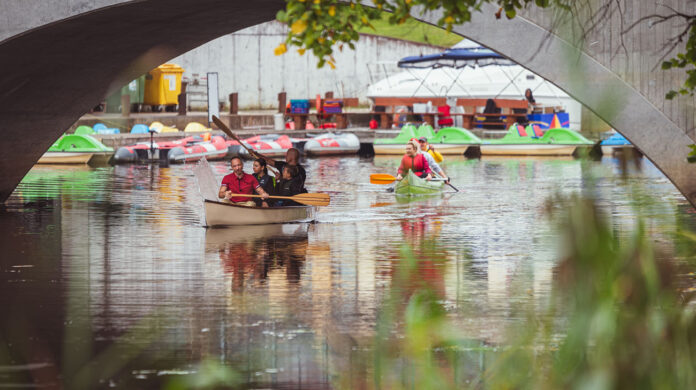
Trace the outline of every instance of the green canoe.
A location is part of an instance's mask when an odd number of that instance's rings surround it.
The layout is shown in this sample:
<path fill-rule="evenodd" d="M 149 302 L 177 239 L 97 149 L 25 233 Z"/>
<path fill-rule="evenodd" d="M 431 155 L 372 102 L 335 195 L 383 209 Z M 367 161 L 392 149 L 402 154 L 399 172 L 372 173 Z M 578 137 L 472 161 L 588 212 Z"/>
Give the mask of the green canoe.
<path fill-rule="evenodd" d="M 424 195 L 437 194 L 441 192 L 444 185 L 444 181 L 430 181 L 417 177 L 410 169 L 406 176 L 395 185 L 395 194 L 408 196 L 413 195 Z"/>

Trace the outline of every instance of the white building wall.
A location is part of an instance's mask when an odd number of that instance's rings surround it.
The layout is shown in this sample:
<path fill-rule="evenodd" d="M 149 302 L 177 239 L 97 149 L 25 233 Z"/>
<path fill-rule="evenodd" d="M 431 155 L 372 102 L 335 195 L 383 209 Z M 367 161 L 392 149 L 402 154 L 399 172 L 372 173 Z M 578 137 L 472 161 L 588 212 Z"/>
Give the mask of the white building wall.
<path fill-rule="evenodd" d="M 196 74 L 203 78 L 207 72 L 218 72 L 220 100 L 225 102 L 229 93 L 237 92 L 240 108 L 276 108 L 278 92 L 287 92 L 288 99 L 314 98 L 318 94 L 323 95 L 327 91 L 333 91 L 335 97 L 359 97 L 362 103 L 367 103 L 366 93 L 368 85 L 385 77 L 384 73 L 375 74 L 376 64 L 385 61 L 394 63 L 389 67 L 394 70 L 396 61 L 406 56 L 439 52 L 444 48 L 377 36 L 362 35 L 354 51 L 347 47 L 334 55 L 338 67 L 334 70 L 327 65 L 320 69 L 316 68 L 317 60 L 310 52 L 300 56 L 296 47 L 289 47 L 288 52 L 280 56 L 274 56 L 274 49 L 287 37 L 287 28 L 284 24 L 273 21 L 242 30 L 219 38 L 171 60 L 185 69 L 184 77 L 192 80 Z"/>

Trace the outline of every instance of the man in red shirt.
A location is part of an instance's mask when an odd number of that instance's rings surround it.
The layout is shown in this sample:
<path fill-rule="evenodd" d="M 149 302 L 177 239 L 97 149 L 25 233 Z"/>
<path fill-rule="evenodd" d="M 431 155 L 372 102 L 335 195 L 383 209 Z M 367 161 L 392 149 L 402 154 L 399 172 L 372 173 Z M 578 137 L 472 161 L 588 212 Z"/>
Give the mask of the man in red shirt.
<path fill-rule="evenodd" d="M 230 194 L 253 194 L 254 191 L 263 197 L 263 199 L 268 199 L 269 195 L 265 192 L 253 175 L 248 174 L 243 171 L 243 161 L 238 157 L 233 157 L 230 162 L 233 172 L 227 175 L 223 178 L 221 186 L 219 190 L 218 197 L 234 204 L 239 205 L 252 207 L 256 205 L 252 198 L 241 196 L 234 196 Z"/>

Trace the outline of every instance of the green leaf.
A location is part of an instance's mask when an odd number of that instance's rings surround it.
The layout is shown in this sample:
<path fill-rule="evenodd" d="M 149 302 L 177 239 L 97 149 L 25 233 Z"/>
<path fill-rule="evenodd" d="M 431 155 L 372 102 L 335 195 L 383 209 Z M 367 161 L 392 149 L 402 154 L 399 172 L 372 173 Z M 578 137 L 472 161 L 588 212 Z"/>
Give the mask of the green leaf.
<path fill-rule="evenodd" d="M 677 96 L 677 91 L 671 90 L 665 96 L 665 97 L 667 100 L 671 100 L 675 97 Z"/>

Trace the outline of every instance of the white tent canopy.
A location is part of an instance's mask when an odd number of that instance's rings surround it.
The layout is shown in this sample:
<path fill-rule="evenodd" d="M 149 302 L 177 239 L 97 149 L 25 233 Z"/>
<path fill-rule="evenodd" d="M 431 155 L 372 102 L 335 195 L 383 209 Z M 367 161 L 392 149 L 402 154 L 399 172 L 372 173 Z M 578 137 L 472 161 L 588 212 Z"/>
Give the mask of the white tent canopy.
<path fill-rule="evenodd" d="M 448 97 L 453 103 L 456 98 L 483 98 L 522 99 L 527 88 L 531 89 L 536 102 L 544 106 L 563 107 L 570 115 L 570 128 L 580 130 L 581 105 L 561 90 L 541 77 L 506 59 L 494 63 L 481 66 L 473 62 L 457 67 L 437 65 L 426 68 L 409 68 L 368 86 L 367 97 Z M 468 40 L 464 40 L 453 48 L 471 48 L 480 46 Z"/>

